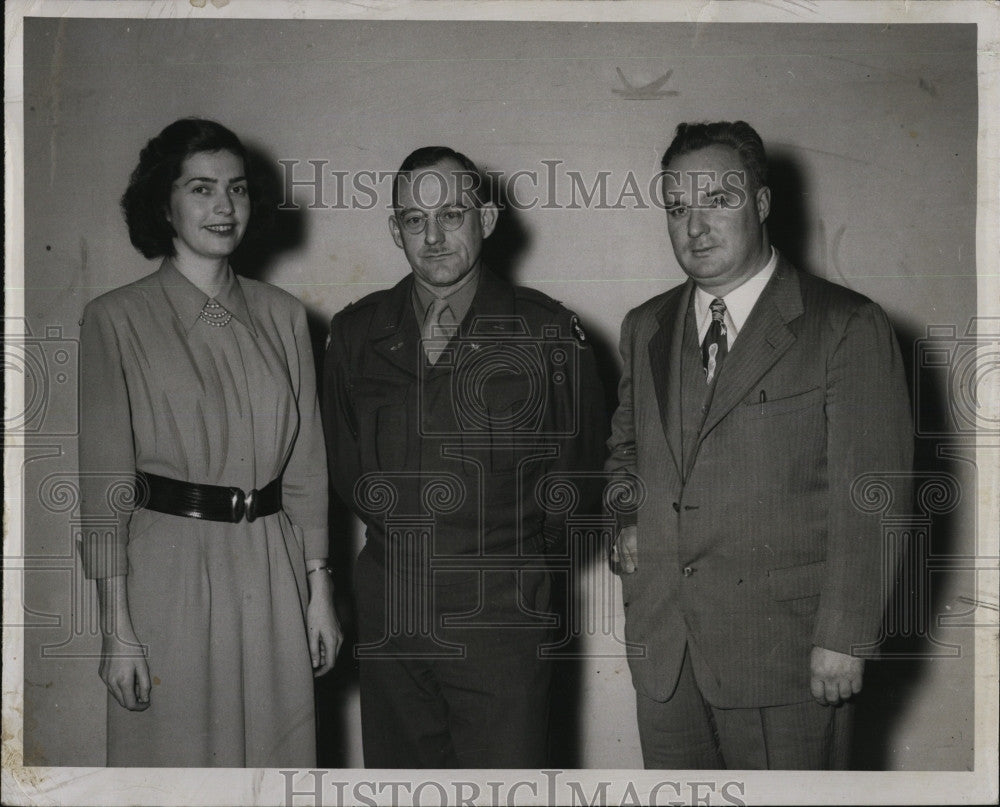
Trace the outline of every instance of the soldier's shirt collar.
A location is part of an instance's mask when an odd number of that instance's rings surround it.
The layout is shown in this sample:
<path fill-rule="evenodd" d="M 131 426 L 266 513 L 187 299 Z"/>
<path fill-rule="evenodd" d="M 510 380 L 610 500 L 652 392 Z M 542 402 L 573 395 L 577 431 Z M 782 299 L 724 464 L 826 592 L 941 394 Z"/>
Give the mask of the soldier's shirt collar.
<path fill-rule="evenodd" d="M 423 322 L 427 310 L 436 296 L 447 300 L 457 323 L 462 322 L 471 307 L 479 286 L 482 271 L 480 266 L 476 266 L 457 283 L 449 287 L 441 288 L 432 286 L 414 273 L 413 296 L 414 309 L 418 322 Z"/>

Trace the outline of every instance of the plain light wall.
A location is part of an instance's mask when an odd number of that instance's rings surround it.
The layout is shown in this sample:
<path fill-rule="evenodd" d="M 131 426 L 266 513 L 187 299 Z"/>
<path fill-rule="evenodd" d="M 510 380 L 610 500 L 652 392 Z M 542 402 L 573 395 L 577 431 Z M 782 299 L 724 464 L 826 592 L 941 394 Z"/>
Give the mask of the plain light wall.
<path fill-rule="evenodd" d="M 166 124 L 187 114 L 215 118 L 233 129 L 283 176 L 276 160 L 296 160 L 295 178 L 308 178 L 312 159 L 340 172 L 393 171 L 409 150 L 426 144 L 451 144 L 491 172 L 546 171 L 545 161 L 558 161 L 557 198 L 569 201 L 568 171 L 579 171 L 589 186 L 605 170 L 613 202 L 630 173 L 648 183 L 679 121 L 745 118 L 761 133 L 775 168 L 775 242 L 804 268 L 853 288 L 879 301 L 894 321 L 906 356 L 928 325 L 954 325 L 961 334 L 976 309 L 975 221 L 977 84 L 975 27 L 966 25 L 823 25 L 372 22 L 27 19 L 25 29 L 25 316 L 35 338 L 74 340 L 86 301 L 155 269 L 130 247 L 117 203 L 142 146 Z M 99 639 L 90 629 L 94 592 L 73 569 L 72 516 L 52 488 L 76 474 L 75 438 L 38 434 L 26 449 L 24 510 L 28 551 L 40 571 L 26 572 L 25 764 L 103 765 L 105 692 L 97 674 Z M 507 212 L 498 257 L 514 280 L 543 290 L 578 312 L 613 382 L 618 328 L 627 309 L 683 280 L 670 248 L 662 211 L 625 199 L 626 209 L 532 209 Z M 387 232 L 387 182 L 376 205 L 367 210 L 309 209 L 310 189 L 295 190 L 300 209 L 282 214 L 283 249 L 265 260 L 261 276 L 303 299 L 321 344 L 323 324 L 345 304 L 396 282 L 409 268 Z M 971 768 L 973 723 L 971 630 L 951 627 L 936 636 L 962 646 L 961 658 L 883 662 L 869 667 L 875 727 L 874 766 L 910 770 Z M 590 656 L 575 667 L 576 764 L 592 768 L 640 768 L 632 685 L 617 642 L 595 635 L 583 643 Z M 332 758 L 342 767 L 361 766 L 357 699 L 349 659 L 341 676 L 321 686 Z M 974 494 L 934 525 L 937 552 L 974 553 Z M 972 594 L 972 578 L 952 575 L 934 584 L 934 612 L 963 610 L 960 597 Z M 77 396 L 71 384 L 53 391 L 48 417 L 72 421 Z M 672 74 L 647 101 L 625 98 L 618 68 L 635 87 Z M 957 461 L 946 468 L 966 491 L 975 491 L 975 467 Z M 357 528 L 334 538 L 357 551 Z M 924 439 L 917 455 L 932 458 L 936 441 Z M 334 179 L 326 177 L 327 203 L 335 202 Z"/>

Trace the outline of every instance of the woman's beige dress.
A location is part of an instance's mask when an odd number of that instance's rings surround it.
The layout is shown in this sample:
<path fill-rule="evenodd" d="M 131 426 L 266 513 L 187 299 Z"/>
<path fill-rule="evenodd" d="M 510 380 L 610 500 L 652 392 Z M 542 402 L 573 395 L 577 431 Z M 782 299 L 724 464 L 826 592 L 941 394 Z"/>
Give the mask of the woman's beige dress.
<path fill-rule="evenodd" d="M 200 316 L 208 298 L 166 261 L 154 274 L 101 296 L 86 306 L 81 331 L 82 372 L 80 462 L 84 531 L 80 551 L 88 578 L 126 574 L 129 605 L 136 636 L 146 648 L 152 685 L 149 709 L 130 713 L 108 696 L 108 764 L 151 766 L 304 767 L 316 764 L 313 680 L 304 617 L 307 598 L 305 559 L 327 557 L 327 477 L 312 355 L 304 308 L 294 297 L 274 287 L 234 276 L 216 299 L 233 317 L 222 328 Z M 136 469 L 196 483 L 259 489 L 283 473 L 283 512 L 233 525 L 124 507 Z"/>

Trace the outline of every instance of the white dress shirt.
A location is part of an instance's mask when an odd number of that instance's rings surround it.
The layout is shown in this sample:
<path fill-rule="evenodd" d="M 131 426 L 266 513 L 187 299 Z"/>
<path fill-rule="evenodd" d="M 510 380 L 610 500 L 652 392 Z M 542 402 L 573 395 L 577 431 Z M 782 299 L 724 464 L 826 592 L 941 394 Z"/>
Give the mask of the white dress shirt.
<path fill-rule="evenodd" d="M 725 318 L 728 350 L 732 350 L 735 340 L 745 323 L 764 288 L 774 272 L 777 264 L 777 253 L 772 245 L 770 260 L 762 269 L 738 287 L 721 298 L 726 306 Z M 717 297 L 697 286 L 694 303 L 698 330 L 698 344 L 703 342 L 711 323 L 710 303 Z"/>

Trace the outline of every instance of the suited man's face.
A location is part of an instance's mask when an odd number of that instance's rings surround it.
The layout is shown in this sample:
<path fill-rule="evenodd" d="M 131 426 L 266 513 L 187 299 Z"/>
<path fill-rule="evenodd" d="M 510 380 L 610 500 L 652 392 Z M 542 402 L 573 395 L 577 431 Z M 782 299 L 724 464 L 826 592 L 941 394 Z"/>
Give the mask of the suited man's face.
<path fill-rule="evenodd" d="M 765 186 L 751 193 L 747 185 L 746 174 L 738 154 L 730 147 L 716 144 L 673 158 L 667 167 L 663 179 L 664 198 L 667 210 L 668 230 L 675 255 L 683 270 L 700 286 L 715 296 L 723 297 L 761 269 L 770 257 L 770 246 L 764 224 L 769 212 L 770 192 Z"/>

